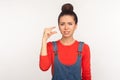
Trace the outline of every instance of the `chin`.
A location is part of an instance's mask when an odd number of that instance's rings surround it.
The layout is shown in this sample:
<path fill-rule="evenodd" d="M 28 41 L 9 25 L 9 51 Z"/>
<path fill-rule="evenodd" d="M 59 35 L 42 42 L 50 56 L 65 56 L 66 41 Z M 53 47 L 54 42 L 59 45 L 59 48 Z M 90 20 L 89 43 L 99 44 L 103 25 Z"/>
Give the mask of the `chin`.
<path fill-rule="evenodd" d="M 68 38 L 72 36 L 70 35 L 63 35 L 64 38 Z"/>

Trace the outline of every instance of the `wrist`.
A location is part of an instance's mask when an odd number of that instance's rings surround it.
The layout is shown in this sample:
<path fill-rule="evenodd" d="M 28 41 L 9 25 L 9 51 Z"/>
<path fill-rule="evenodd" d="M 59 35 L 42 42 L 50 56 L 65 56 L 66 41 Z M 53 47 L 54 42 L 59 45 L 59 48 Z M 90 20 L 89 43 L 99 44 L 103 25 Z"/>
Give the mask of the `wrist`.
<path fill-rule="evenodd" d="M 47 39 L 45 38 L 42 39 L 43 42 L 47 42 Z"/>

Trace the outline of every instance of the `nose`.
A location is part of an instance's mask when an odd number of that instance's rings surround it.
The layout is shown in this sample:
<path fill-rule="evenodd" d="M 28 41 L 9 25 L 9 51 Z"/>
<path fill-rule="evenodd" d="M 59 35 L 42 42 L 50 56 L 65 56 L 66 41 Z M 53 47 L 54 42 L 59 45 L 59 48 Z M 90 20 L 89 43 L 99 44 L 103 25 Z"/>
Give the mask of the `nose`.
<path fill-rule="evenodd" d="M 65 25 L 65 30 L 69 29 L 68 28 L 68 25 Z"/>

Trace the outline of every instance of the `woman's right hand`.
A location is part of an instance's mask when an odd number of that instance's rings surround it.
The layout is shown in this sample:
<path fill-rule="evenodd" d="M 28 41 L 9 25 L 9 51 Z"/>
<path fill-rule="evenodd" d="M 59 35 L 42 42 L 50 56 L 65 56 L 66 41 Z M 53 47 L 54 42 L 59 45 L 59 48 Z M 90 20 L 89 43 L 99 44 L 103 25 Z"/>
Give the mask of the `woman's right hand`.
<path fill-rule="evenodd" d="M 45 28 L 44 31 L 43 36 L 43 40 L 47 41 L 50 36 L 53 36 L 51 35 L 58 33 L 55 31 L 51 31 L 56 27 L 51 27 L 49 28 Z"/>

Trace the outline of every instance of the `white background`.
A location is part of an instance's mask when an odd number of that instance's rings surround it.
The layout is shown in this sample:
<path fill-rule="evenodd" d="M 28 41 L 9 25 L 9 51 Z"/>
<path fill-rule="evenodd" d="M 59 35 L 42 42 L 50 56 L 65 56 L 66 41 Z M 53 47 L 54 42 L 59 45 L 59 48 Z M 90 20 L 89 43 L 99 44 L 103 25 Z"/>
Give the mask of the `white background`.
<path fill-rule="evenodd" d="M 74 10 L 78 16 L 79 19 L 78 28 L 75 33 L 75 38 L 82 41 L 86 42 L 90 47 L 91 51 L 91 64 L 92 80 L 120 80 L 120 46 L 120 37 L 119 35 L 120 33 L 119 29 L 120 25 L 120 1 L 118 0 L 40 0 L 0 0 L 0 80 L 51 80 L 51 75 L 50 68 L 48 71 L 44 72 L 39 69 L 39 56 L 41 44 L 41 40 L 44 28 L 47 27 L 53 26 L 57 26 L 57 18 L 61 10 L 61 7 L 63 3 L 69 2 L 73 4 L 74 8 Z M 52 36 L 49 40 L 57 40 L 61 37 L 59 31 L 56 35 Z M 58 27 L 56 30 L 58 31 Z"/>

